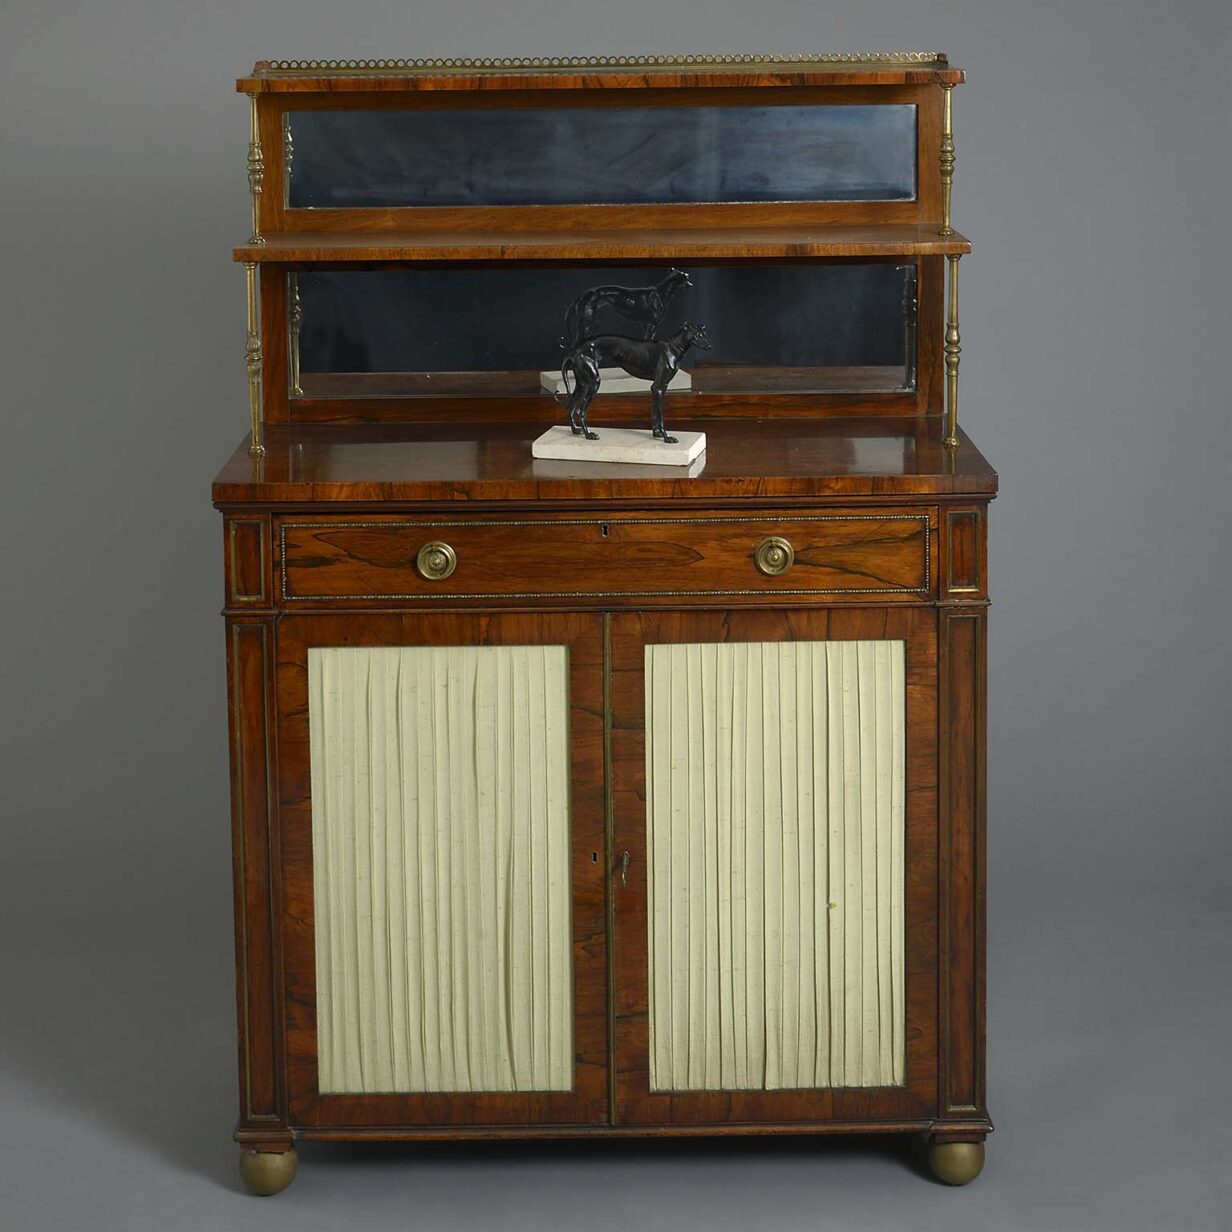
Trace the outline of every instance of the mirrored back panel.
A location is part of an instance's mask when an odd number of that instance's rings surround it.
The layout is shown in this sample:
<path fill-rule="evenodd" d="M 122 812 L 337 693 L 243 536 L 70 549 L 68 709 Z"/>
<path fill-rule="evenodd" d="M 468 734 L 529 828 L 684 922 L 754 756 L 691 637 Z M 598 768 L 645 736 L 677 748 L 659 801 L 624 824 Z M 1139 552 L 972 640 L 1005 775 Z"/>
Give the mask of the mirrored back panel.
<path fill-rule="evenodd" d="M 286 183 L 289 209 L 382 207 L 887 201 L 914 201 L 917 192 L 916 105 L 886 104 L 736 105 L 684 107 L 628 106 L 290 111 L 285 116 L 293 155 Z"/>
<path fill-rule="evenodd" d="M 655 336 L 667 339 L 686 321 L 704 324 L 710 348 L 688 350 L 683 362 L 688 377 L 670 388 L 697 393 L 894 393 L 915 388 L 917 266 L 884 262 L 688 266 L 685 279 L 662 267 L 497 267 L 309 271 L 291 275 L 293 304 L 292 351 L 298 354 L 299 385 L 291 395 L 305 398 L 503 396 L 548 393 L 565 353 L 565 338 L 609 333 L 642 338 L 645 325 L 624 315 L 603 291 L 615 287 L 663 288 L 669 303 Z M 600 288 L 583 325 L 566 311 L 579 295 Z"/>

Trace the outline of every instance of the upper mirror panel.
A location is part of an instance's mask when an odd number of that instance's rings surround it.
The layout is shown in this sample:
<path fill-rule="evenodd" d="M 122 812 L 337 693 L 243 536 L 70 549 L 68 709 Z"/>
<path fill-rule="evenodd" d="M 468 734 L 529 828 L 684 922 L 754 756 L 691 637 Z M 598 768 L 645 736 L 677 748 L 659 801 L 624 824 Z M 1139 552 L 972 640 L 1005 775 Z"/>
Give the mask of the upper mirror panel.
<path fill-rule="evenodd" d="M 911 104 L 815 105 L 757 106 L 522 108 L 291 111 L 286 114 L 292 151 L 286 206 L 297 209 L 378 207 L 888 201 L 916 199 L 916 106 Z"/>

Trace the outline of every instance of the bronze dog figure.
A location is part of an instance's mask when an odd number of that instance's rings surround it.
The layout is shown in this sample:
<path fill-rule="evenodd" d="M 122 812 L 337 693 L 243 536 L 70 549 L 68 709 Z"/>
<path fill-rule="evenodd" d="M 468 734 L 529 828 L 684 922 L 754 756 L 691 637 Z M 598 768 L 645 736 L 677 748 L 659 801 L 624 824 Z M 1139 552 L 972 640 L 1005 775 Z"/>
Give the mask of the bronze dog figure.
<path fill-rule="evenodd" d="M 677 438 L 667 435 L 664 423 L 664 395 L 684 356 L 692 346 L 708 351 L 710 347 L 704 327 L 686 322 L 667 339 L 637 339 L 614 335 L 602 335 L 582 340 L 563 358 L 561 370 L 568 394 L 569 423 L 573 433 L 597 440 L 599 435 L 587 428 L 586 419 L 589 406 L 600 387 L 600 368 L 606 365 L 620 367 L 631 375 L 651 381 L 652 419 L 652 435 L 668 443 L 676 443 Z M 573 388 L 569 390 L 569 378 L 566 373 L 573 376 Z"/>

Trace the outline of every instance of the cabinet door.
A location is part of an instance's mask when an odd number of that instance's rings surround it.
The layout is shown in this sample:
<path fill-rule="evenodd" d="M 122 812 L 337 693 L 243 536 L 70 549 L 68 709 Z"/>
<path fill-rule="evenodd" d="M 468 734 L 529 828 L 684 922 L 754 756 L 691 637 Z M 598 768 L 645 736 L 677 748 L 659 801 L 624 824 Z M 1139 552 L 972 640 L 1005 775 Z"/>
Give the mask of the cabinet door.
<path fill-rule="evenodd" d="M 606 1119 L 607 1066 L 601 620 L 582 615 L 351 615 L 286 617 L 278 625 L 277 707 L 288 1082 L 292 1123 L 307 1126 L 435 1126 L 597 1122 Z"/>
<path fill-rule="evenodd" d="M 620 1122 L 641 1124 L 909 1120 L 930 1116 L 937 1105 L 937 793 L 936 616 L 928 610 L 846 610 L 616 615 L 611 624 L 615 884 L 614 901 L 616 1116 Z"/>

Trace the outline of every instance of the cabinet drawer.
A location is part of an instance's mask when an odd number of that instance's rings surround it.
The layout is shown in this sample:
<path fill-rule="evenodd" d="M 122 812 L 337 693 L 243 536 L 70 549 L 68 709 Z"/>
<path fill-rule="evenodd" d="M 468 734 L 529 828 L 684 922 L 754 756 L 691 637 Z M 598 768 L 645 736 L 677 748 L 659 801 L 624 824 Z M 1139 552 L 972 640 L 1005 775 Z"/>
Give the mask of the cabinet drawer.
<path fill-rule="evenodd" d="M 286 603 L 480 601 L 544 599 L 648 602 L 700 595 L 753 602 L 767 597 L 919 601 L 932 593 L 932 510 L 862 510 L 810 515 L 600 516 L 517 519 L 460 519 L 284 520 L 280 526 L 282 597 Z"/>

